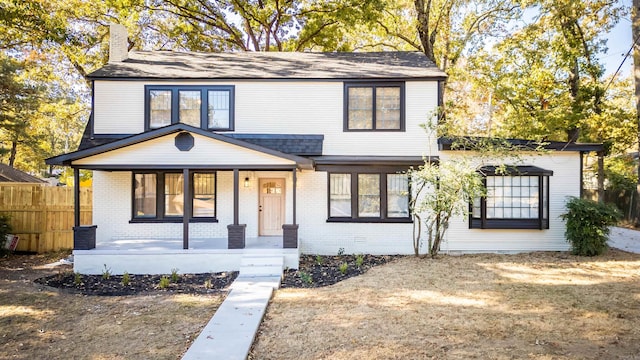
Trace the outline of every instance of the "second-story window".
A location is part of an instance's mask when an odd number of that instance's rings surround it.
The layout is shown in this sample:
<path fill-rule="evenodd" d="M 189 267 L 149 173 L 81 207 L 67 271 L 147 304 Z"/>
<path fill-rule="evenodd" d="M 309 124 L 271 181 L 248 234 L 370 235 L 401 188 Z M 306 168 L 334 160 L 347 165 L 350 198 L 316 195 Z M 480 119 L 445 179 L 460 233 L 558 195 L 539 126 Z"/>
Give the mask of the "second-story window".
<path fill-rule="evenodd" d="M 145 87 L 146 95 L 146 120 L 145 129 L 150 130 L 177 123 L 182 123 L 205 129 L 222 131 L 227 130 L 233 130 L 234 124 L 233 118 L 234 96 L 234 86 L 171 86 L 151 85 Z"/>
<path fill-rule="evenodd" d="M 371 83 L 369 82 L 356 82 L 352 83 L 345 83 L 344 92 L 344 118 L 344 131 L 404 131 L 405 127 L 404 118 L 404 83 L 392 82 Z"/>
<path fill-rule="evenodd" d="M 200 127 L 201 123 L 201 91 L 197 90 L 179 90 L 179 122 L 196 127 Z"/>
<path fill-rule="evenodd" d="M 150 90 L 148 94 L 149 110 L 149 128 L 157 128 L 171 124 L 171 114 L 172 94 L 170 90 Z"/>

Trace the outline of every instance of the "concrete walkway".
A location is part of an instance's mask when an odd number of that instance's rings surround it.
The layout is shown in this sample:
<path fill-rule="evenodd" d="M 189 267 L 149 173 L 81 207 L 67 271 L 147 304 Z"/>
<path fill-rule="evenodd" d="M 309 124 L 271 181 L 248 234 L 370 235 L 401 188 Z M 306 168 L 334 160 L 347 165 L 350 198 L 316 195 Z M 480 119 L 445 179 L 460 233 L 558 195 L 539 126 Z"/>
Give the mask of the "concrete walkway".
<path fill-rule="evenodd" d="M 183 360 L 209 359 L 232 360 L 245 360 L 247 357 L 274 290 L 280 287 L 283 267 L 283 258 L 277 259 L 277 264 L 273 264 L 272 258 L 248 257 L 248 264 L 241 268 L 240 274 L 230 287 L 230 292 L 211 319 L 183 357 Z"/>
<path fill-rule="evenodd" d="M 611 227 L 608 242 L 609 246 L 625 251 L 630 252 L 636 253 L 640 253 L 640 231 L 625 228 L 617 227 Z"/>

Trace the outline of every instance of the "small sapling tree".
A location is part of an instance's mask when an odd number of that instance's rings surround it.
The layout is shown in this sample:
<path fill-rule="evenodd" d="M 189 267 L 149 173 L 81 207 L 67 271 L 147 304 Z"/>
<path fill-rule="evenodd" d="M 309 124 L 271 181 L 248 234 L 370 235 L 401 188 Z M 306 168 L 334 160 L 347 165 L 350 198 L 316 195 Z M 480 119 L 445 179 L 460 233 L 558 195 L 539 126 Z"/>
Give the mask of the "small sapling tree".
<path fill-rule="evenodd" d="M 506 172 L 508 162 L 516 163 L 521 161 L 520 154 L 524 151 L 541 152 L 541 143 L 514 145 L 509 141 L 498 138 L 475 138 L 446 136 L 452 143 L 451 150 L 464 150 L 465 154 L 440 157 L 440 161 L 435 161 L 430 157 L 425 157 L 425 163 L 416 169 L 410 169 L 408 173 L 413 187 L 409 205 L 413 220 L 413 245 L 415 255 L 419 257 L 435 257 L 438 253 L 452 218 L 461 216 L 466 219 L 470 210 L 469 204 L 476 198 L 485 196 L 485 188 L 483 182 L 483 174 L 479 172 L 480 167 L 490 162 L 497 166 L 497 173 Z M 430 127 L 425 125 L 429 138 L 442 134 L 446 135 L 450 133 L 444 125 Z M 424 254 L 420 252 L 424 247 L 423 226 L 426 234 L 427 250 Z"/>
<path fill-rule="evenodd" d="M 410 170 L 409 174 L 415 189 L 411 197 L 410 204 L 411 213 L 414 219 L 413 245 L 415 255 L 421 257 L 431 256 L 435 257 L 440 250 L 440 246 L 448 228 L 451 218 L 457 216 L 467 216 L 469 211 L 469 203 L 473 198 L 484 195 L 484 190 L 481 174 L 465 159 L 448 160 L 440 163 L 428 159 L 419 168 Z M 421 255 L 421 250 L 424 246 L 423 242 L 422 229 L 424 223 L 427 242 L 427 253 Z"/>

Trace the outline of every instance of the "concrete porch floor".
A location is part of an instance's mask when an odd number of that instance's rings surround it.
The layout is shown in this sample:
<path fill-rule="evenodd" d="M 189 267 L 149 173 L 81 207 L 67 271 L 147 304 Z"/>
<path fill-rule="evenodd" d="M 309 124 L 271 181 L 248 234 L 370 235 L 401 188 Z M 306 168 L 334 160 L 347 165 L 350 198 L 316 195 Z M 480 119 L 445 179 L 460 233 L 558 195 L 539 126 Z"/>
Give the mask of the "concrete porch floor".
<path fill-rule="evenodd" d="M 299 264 L 299 249 L 283 249 L 282 237 L 260 237 L 246 239 L 246 247 L 242 249 L 227 249 L 227 238 L 205 239 L 192 239 L 189 243 L 189 249 L 182 249 L 182 239 L 134 239 L 103 241 L 98 242 L 95 249 L 87 250 L 74 250 L 74 271 L 83 274 L 102 274 L 106 267 L 111 274 L 117 275 L 126 272 L 130 274 L 169 274 L 174 269 L 178 269 L 178 273 L 202 273 L 236 271 L 240 269 L 242 257 L 248 254 L 264 256 L 281 256 L 284 260 L 284 266 L 291 269 L 297 269 Z"/>
<path fill-rule="evenodd" d="M 137 251 L 141 250 L 148 251 L 183 250 L 183 243 L 182 239 L 147 239 L 141 238 L 139 239 L 124 239 L 103 241 L 97 242 L 95 250 L 116 250 L 123 251 L 130 250 Z M 261 236 L 254 238 L 247 238 L 245 241 L 245 249 L 283 249 L 283 240 L 282 236 Z M 199 238 L 199 239 L 189 239 L 189 250 L 227 250 L 227 238 Z"/>

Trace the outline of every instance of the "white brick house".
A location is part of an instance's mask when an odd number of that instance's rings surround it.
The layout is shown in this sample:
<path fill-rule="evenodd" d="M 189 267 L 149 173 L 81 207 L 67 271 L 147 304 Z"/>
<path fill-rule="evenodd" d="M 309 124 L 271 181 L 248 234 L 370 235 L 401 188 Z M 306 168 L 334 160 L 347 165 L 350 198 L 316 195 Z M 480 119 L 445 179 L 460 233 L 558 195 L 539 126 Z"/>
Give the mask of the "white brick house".
<path fill-rule="evenodd" d="M 73 166 L 77 177 L 79 169 L 93 169 L 95 227 L 76 226 L 75 271 L 98 274 L 106 263 L 114 273 L 166 273 L 174 267 L 186 272 L 237 270 L 239 257 L 248 251 L 261 252 L 277 251 L 286 255 L 288 267 L 296 267 L 299 253 L 334 254 L 342 249 L 347 253 L 412 254 L 412 222 L 408 207 L 409 180 L 403 171 L 421 164 L 425 155 L 444 162 L 458 153 L 447 149 L 446 142 L 429 141 L 421 125 L 431 120 L 440 102 L 439 87 L 445 76 L 423 54 L 407 52 L 363 53 L 182 53 L 162 51 L 125 53 L 123 36 L 112 38 L 112 61 L 89 76 L 93 83 L 93 112 L 78 151 L 47 159 L 48 164 Z M 549 144 L 550 153 L 525 159 L 526 172 L 508 184 L 522 194 L 498 206 L 488 199 L 475 210 L 471 220 L 453 219 L 443 251 L 515 251 L 567 249 L 561 215 L 566 195 L 579 196 L 582 152 L 600 150 L 598 144 Z M 503 180 L 498 191 L 511 191 Z"/>

